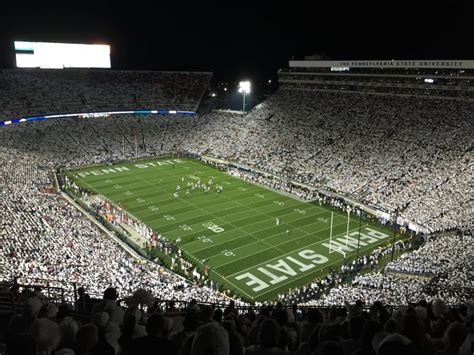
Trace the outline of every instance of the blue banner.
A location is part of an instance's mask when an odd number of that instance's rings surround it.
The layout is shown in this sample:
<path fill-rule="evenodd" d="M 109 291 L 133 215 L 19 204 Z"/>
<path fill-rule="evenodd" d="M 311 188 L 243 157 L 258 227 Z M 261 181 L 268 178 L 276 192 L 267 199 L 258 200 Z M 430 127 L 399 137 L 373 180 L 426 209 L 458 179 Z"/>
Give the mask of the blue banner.
<path fill-rule="evenodd" d="M 54 118 L 77 117 L 87 118 L 102 117 L 107 117 L 113 115 L 131 114 L 136 115 L 152 114 L 159 115 L 193 115 L 197 114 L 193 111 L 187 111 L 165 110 L 151 110 L 145 109 L 143 110 L 119 111 L 96 112 L 80 113 L 57 114 L 40 116 L 31 116 L 22 118 L 18 118 L 10 120 L 0 121 L 0 126 L 5 126 L 24 122 L 40 120 Z"/>

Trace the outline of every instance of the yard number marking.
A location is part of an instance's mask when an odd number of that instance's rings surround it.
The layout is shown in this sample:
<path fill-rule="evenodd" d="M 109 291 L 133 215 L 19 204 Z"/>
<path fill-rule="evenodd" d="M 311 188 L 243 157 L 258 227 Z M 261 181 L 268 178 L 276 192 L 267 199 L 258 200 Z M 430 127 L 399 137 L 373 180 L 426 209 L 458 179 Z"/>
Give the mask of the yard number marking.
<path fill-rule="evenodd" d="M 219 233 L 224 232 L 224 229 L 215 224 L 211 222 L 207 222 L 207 223 L 202 224 L 202 226 L 216 233 Z"/>
<path fill-rule="evenodd" d="M 221 251 L 221 255 L 222 253 L 223 255 L 228 257 L 231 256 L 236 256 L 235 253 L 229 250 L 225 249 L 226 250 Z"/>
<path fill-rule="evenodd" d="M 189 226 L 188 226 L 185 224 L 181 225 L 178 227 L 182 229 L 185 231 L 192 231 L 193 229 Z"/>
<path fill-rule="evenodd" d="M 197 238 L 199 240 L 205 243 L 213 243 L 213 240 L 212 239 L 205 236 L 201 236 Z"/>
<path fill-rule="evenodd" d="M 296 212 L 300 214 L 305 215 L 306 213 L 306 211 L 304 210 L 302 210 L 298 208 L 297 208 L 293 210 L 295 211 L 293 212 Z"/>

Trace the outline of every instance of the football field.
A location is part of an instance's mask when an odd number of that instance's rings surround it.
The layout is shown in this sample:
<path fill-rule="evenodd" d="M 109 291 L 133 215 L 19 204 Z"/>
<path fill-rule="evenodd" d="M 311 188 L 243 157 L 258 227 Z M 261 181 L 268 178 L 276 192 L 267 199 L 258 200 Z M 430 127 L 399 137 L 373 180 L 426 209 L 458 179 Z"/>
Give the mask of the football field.
<path fill-rule="evenodd" d="M 195 160 L 186 158 L 155 158 L 141 161 L 91 167 L 68 172 L 69 176 L 76 175 L 78 184 L 119 204 L 129 213 L 172 241 L 176 242 L 188 260 L 201 267 L 203 260 L 209 267 L 209 278 L 249 301 L 265 301 L 275 299 L 279 293 L 287 292 L 289 288 L 304 286 L 316 278 L 327 274 L 329 270 L 340 266 L 344 259 L 353 260 L 356 256 L 359 232 L 359 218 L 351 218 L 349 224 L 347 214 L 315 203 L 305 202 L 289 195 L 247 182 Z M 391 241 L 392 231 L 378 224 L 362 221 L 360 234 L 359 255 L 366 254 L 378 246 L 386 245 Z M 331 211 L 334 211 L 331 250 L 330 237 Z M 222 192 L 217 192 L 218 186 L 222 186 Z"/>

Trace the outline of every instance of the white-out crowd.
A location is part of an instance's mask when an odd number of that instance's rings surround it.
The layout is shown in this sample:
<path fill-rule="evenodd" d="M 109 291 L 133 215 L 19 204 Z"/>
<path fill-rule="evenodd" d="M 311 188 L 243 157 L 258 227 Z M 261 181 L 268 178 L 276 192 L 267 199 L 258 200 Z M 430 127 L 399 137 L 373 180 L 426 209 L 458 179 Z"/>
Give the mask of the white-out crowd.
<path fill-rule="evenodd" d="M 65 70 L 5 69 L 0 71 L 0 90 L 2 94 L 0 98 L 0 119 L 4 120 L 33 115 L 60 113 L 67 113 L 109 111 L 141 109 L 168 109 L 195 110 L 204 91 L 208 86 L 212 76 L 210 72 L 179 72 L 100 70 L 88 71 L 71 69 Z"/>
<path fill-rule="evenodd" d="M 193 129 L 194 139 L 188 139 L 183 148 L 201 154 L 210 154 L 249 165 L 274 174 L 347 195 L 392 213 L 400 206 L 402 219 L 422 225 L 433 231 L 446 230 L 457 227 L 471 228 L 474 203 L 471 197 L 473 176 L 472 151 L 474 124 L 474 101 L 425 98 L 296 90 L 282 88 L 274 95 L 259 105 L 246 116 L 215 114 Z"/>
<path fill-rule="evenodd" d="M 335 306 L 360 300 L 370 305 L 379 300 L 383 300 L 389 304 L 405 304 L 418 302 L 422 298 L 429 302 L 440 299 L 449 304 L 458 304 L 460 300 L 466 300 L 473 297 L 474 285 L 473 261 L 474 249 L 474 238 L 470 235 L 461 236 L 453 234 L 448 234 L 429 241 L 418 249 L 404 254 L 398 259 L 387 264 L 382 272 L 372 273 L 355 277 L 351 285 L 340 285 L 331 289 L 328 295 L 305 303 L 306 305 Z"/>
<path fill-rule="evenodd" d="M 209 288 L 192 287 L 183 279 L 150 263 L 135 260 L 109 239 L 54 191 L 51 171 L 58 166 L 67 167 L 185 151 L 235 161 L 282 177 L 345 194 L 390 212 L 397 207 L 402 207 L 402 218 L 418 223 L 434 231 L 458 228 L 469 230 L 472 226 L 472 142 L 474 102 L 466 101 L 309 91 L 283 88 L 245 116 L 220 113 L 191 117 L 128 116 L 57 119 L 0 127 L 0 184 L 1 188 L 0 257 L 1 278 L 6 281 L 16 276 L 21 278 L 76 282 L 94 296 L 101 293 L 108 286 L 117 287 L 122 295 L 128 295 L 138 288 L 147 288 L 158 298 L 189 300 L 194 298 L 209 302 L 226 301 L 227 297 Z M 361 298 L 369 302 L 382 297 L 386 303 L 405 303 L 413 298 L 444 297 L 450 304 L 467 297 L 466 289 L 473 286 L 471 275 L 472 238 L 465 234 L 465 248 L 459 248 L 459 238 L 452 234 L 429 243 L 418 251 L 388 266 L 386 275 L 372 274 L 357 278 L 353 286 L 339 286 L 313 304 L 332 305 Z M 395 272 L 436 275 L 434 279 L 396 276 Z M 428 291 L 438 289 L 432 296 Z"/>
<path fill-rule="evenodd" d="M 0 224 L 0 266 L 2 281 L 11 281 L 14 277 L 18 277 L 18 283 L 41 284 L 48 280 L 51 285 L 65 288 L 72 295 L 72 281 L 86 288 L 88 293 L 94 296 L 101 295 L 105 286 L 113 285 L 118 288 L 123 296 L 129 295 L 135 290 L 141 287 L 147 288 L 158 298 L 190 300 L 194 298 L 215 302 L 228 300 L 225 296 L 205 287 L 192 287 L 190 283 L 156 264 L 139 260 L 129 255 L 119 246 L 70 205 L 51 188 L 51 180 L 47 170 L 40 168 L 41 163 L 29 154 L 25 153 L 11 158 L 2 151 L 0 157 L 1 206 L 2 216 Z"/>

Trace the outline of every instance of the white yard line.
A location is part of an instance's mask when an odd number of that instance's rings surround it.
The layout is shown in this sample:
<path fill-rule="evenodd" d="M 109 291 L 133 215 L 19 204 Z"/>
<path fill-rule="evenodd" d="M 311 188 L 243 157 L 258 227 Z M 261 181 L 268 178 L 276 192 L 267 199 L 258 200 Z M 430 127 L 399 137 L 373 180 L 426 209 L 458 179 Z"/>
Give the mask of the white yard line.
<path fill-rule="evenodd" d="M 241 292 L 241 293 L 246 295 L 251 299 L 253 300 L 254 298 L 249 294 L 233 283 L 228 280 L 225 276 L 218 274 L 218 276 L 222 278 L 236 289 Z M 193 253 L 186 251 L 186 253 L 192 257 L 194 259 L 200 264 L 201 264 L 201 261 L 197 258 L 195 257 Z"/>
<path fill-rule="evenodd" d="M 192 212 L 196 210 L 195 209 L 194 207 L 193 210 L 184 212 L 182 213 L 173 214 L 173 210 L 168 210 L 167 209 L 166 214 L 169 214 L 174 216 L 175 217 L 187 214 Z M 227 217 L 236 214 L 244 212 L 241 208 L 240 210 L 229 214 L 222 217 Z M 292 206 L 286 206 L 282 208 L 278 208 L 273 211 L 268 211 L 271 212 L 278 211 Z M 148 213 L 150 214 L 142 214 L 142 217 L 146 218 L 147 217 L 153 215 L 153 213 Z M 163 224 L 163 226 L 171 225 L 173 223 L 169 223 L 167 224 Z M 228 202 L 224 202 L 221 204 L 225 205 L 228 205 Z M 219 203 L 212 206 L 214 207 L 218 205 L 222 205 Z M 148 205 L 153 206 L 154 204 L 155 203 L 151 203 Z M 183 208 L 181 207 L 179 208 L 174 210 L 175 211 Z M 143 204 L 139 206 L 145 206 L 148 204 Z M 144 208 L 143 211 L 147 210 L 147 208 Z M 296 208 L 297 205 L 294 206 Z M 133 209 L 131 210 L 135 210 L 137 209 Z M 255 196 L 250 196 L 253 197 Z"/>
<path fill-rule="evenodd" d="M 279 259 L 287 255 L 292 254 L 301 250 L 303 250 L 315 245 L 318 245 L 326 242 L 330 240 L 330 238 L 325 238 L 327 239 L 320 240 L 316 242 L 294 250 L 278 256 L 276 257 L 255 265 L 247 268 L 236 273 L 229 275 L 228 277 L 234 276 L 234 275 L 242 273 L 242 272 L 259 266 L 277 259 Z M 216 270 L 223 266 L 239 260 L 259 253 L 263 251 L 261 249 L 260 251 L 246 256 L 243 258 L 235 259 L 231 262 L 225 264 L 221 264 L 220 266 L 215 268 L 214 270 Z M 346 232 L 344 232 L 333 236 L 333 239 L 346 234 Z M 349 230 L 349 232 L 356 231 L 360 227 L 356 227 L 356 228 Z M 362 229 L 370 224 L 366 224 L 361 227 Z"/>
<path fill-rule="evenodd" d="M 165 227 L 170 226 L 177 223 L 185 223 L 187 219 L 183 219 L 182 222 L 180 222 L 176 220 L 170 223 L 160 223 L 160 227 Z M 229 216 L 245 212 L 241 210 L 240 211 L 226 215 L 218 218 L 226 218 Z M 192 216 L 195 218 L 204 216 L 208 216 L 211 212 L 204 211 L 207 213 L 203 214 L 196 215 Z M 241 218 L 231 222 L 231 223 L 235 223 L 249 218 L 253 216 L 246 216 L 248 217 Z M 245 227 L 262 222 L 262 220 L 248 224 L 245 225 Z M 201 222 L 200 222 L 190 225 L 190 227 L 195 226 L 199 226 L 203 223 Z M 173 229 L 168 231 L 164 233 L 168 233 L 173 232 L 175 231 L 180 229 L 179 228 L 175 228 Z M 287 216 L 295 213 L 297 213 L 293 211 L 283 215 L 281 216 Z M 149 222 L 150 225 L 153 224 L 159 220 L 157 219 L 153 220 L 155 221 Z M 179 213 L 178 215 L 174 215 L 170 212 L 171 213 L 166 212 L 166 214 L 172 215 L 174 217 L 179 216 Z M 276 212 L 285 209 L 283 208 L 280 209 L 274 211 Z M 292 222 L 305 218 L 306 217 L 303 217 L 293 221 Z M 194 243 L 197 241 L 192 241 L 194 242 L 185 243 L 188 244 Z M 218 235 L 225 235 L 226 232 L 222 232 L 224 233 Z M 188 213 L 193 212 L 193 211 L 189 211 L 191 212 L 186 212 Z M 230 222 L 226 222 L 227 225 Z M 264 228 L 266 229 L 261 229 L 264 230 L 269 228 Z M 144 217 L 143 214 L 142 217 Z M 196 207 L 194 210 L 195 211 Z"/>
<path fill-rule="evenodd" d="M 260 239 L 262 240 L 272 238 L 276 236 L 285 234 L 287 232 L 280 232 L 282 233 L 275 234 L 265 238 Z M 309 237 L 307 236 L 309 235 L 304 235 L 299 237 L 291 239 L 292 242 L 295 242 L 303 238 Z M 258 253 L 263 251 L 264 250 L 260 250 L 259 252 L 251 254 L 249 254 L 242 258 L 235 259 L 234 258 L 232 262 L 234 262 L 247 257 Z M 255 242 L 247 244 L 232 250 L 236 250 L 256 243 L 258 242 Z M 289 240 L 284 241 L 286 242 L 275 244 L 275 247 L 285 244 L 289 242 Z M 227 243 L 229 241 L 225 241 L 227 242 L 221 243 L 213 244 L 213 246 L 216 246 Z M 325 230 L 329 229 L 330 228 L 324 228 L 326 229 L 319 230 L 313 234 L 319 233 Z M 201 249 L 192 251 L 195 253 L 206 249 L 208 248 L 203 248 Z M 334 225 L 333 227 L 343 225 L 347 224 L 345 223 L 347 222 L 342 222 L 344 223 Z M 206 257 L 209 258 L 214 257 L 218 255 L 220 255 L 220 253 L 219 253 L 212 256 Z M 227 264 L 232 263 L 231 262 L 219 265 L 219 267 L 223 266 Z M 238 239 L 242 238 L 243 237 L 239 237 L 234 239 L 231 241 Z M 259 230 L 259 232 L 265 230 L 270 228 L 266 228 L 266 229 Z M 312 235 L 311 233 L 310 236 Z"/>
<path fill-rule="evenodd" d="M 261 232 L 274 227 L 274 225 L 271 226 L 266 228 L 260 229 L 255 232 Z M 222 244 L 226 244 L 230 240 L 227 240 L 221 243 L 217 243 L 213 244 L 213 246 L 217 246 Z M 258 221 L 244 226 L 246 227 L 250 226 L 254 224 L 260 223 L 263 221 Z M 194 253 L 207 249 L 207 247 L 196 250 L 193 250 Z M 246 236 L 247 235 L 243 235 L 243 236 L 232 239 L 231 241 L 233 241 L 237 240 Z M 273 237 L 274 235 L 268 237 L 259 239 L 260 240 L 264 240 Z M 189 245 L 193 243 L 197 243 L 199 241 L 195 241 L 187 243 L 187 245 Z M 307 218 L 305 217 L 292 221 L 292 223 L 302 219 Z M 292 212 L 284 215 L 282 216 L 286 216 L 294 213 L 296 212 Z M 282 232 L 277 234 L 276 235 L 284 233 L 286 232 Z M 302 238 L 301 236 L 297 239 Z M 323 213 L 322 211 L 320 214 Z M 306 237 L 307 235 L 303 236 Z M 310 225 L 314 223 L 309 224 Z"/>

